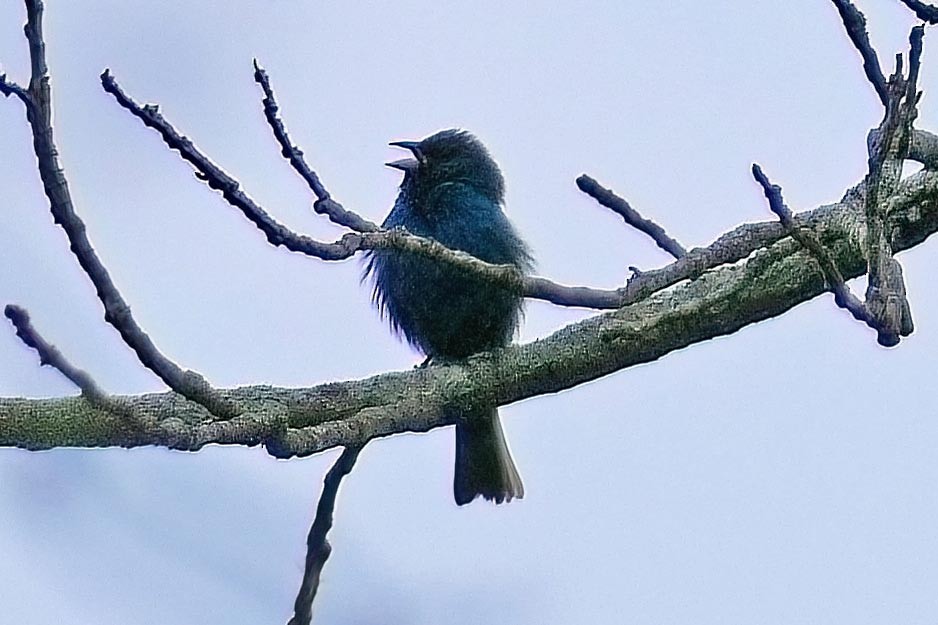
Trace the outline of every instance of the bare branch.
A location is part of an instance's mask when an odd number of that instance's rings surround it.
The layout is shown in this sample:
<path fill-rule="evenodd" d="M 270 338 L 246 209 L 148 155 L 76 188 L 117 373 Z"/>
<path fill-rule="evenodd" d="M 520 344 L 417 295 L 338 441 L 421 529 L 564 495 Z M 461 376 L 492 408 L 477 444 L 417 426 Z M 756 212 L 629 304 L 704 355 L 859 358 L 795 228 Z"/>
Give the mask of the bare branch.
<path fill-rule="evenodd" d="M 912 10 L 916 15 L 920 19 L 931 24 L 938 24 L 938 7 L 933 6 L 920 1 L 921 0 L 899 0 Z"/>
<path fill-rule="evenodd" d="M 921 60 L 923 49 L 924 26 L 920 25 L 912 28 L 909 39 L 910 44 L 909 59 L 909 74 L 907 80 L 907 92 L 905 96 L 905 102 L 907 107 L 915 107 L 918 102 L 917 82 L 920 70 Z"/>
<path fill-rule="evenodd" d="M 28 312 L 24 309 L 15 305 L 6 305 L 4 313 L 14 326 L 17 336 L 22 340 L 24 344 L 36 351 L 40 357 L 40 364 L 50 366 L 57 370 L 80 389 L 85 397 L 91 402 L 102 404 L 107 396 L 97 385 L 88 373 L 73 366 L 61 353 L 55 346 L 47 342 L 32 326 Z"/>
<path fill-rule="evenodd" d="M 141 106 L 123 92 L 107 70 L 102 76 L 103 87 L 116 98 L 118 103 L 159 133 L 169 147 L 180 152 L 184 159 L 195 167 L 200 176 L 211 188 L 221 191 L 225 199 L 239 210 L 264 233 L 271 244 L 324 260 L 343 260 L 362 250 L 387 249 L 400 249 L 427 256 L 463 269 L 533 299 L 541 299 L 558 305 L 600 309 L 614 309 L 642 299 L 655 292 L 723 264 L 736 262 L 785 235 L 779 224 L 744 226 L 721 238 L 708 248 L 690 250 L 679 262 L 658 270 L 644 272 L 635 276 L 622 288 L 610 290 L 562 285 L 541 277 L 525 276 L 512 265 L 492 265 L 463 252 L 451 250 L 432 240 L 415 236 L 401 230 L 349 233 L 334 243 L 325 243 L 294 232 L 279 223 L 240 189 L 240 185 L 197 149 L 189 139 L 183 136 L 162 116 L 155 105 Z"/>
<path fill-rule="evenodd" d="M 938 136 L 930 132 L 919 129 L 913 129 L 912 139 L 910 143 L 907 158 L 920 163 L 925 167 L 929 169 L 933 169 L 938 168 Z"/>
<path fill-rule="evenodd" d="M 281 154 L 287 159 L 317 197 L 314 208 L 318 213 L 326 215 L 331 221 L 357 232 L 372 232 L 380 229 L 377 225 L 355 213 L 346 209 L 332 198 L 316 174 L 306 163 L 303 151 L 291 143 L 284 125 L 278 114 L 279 108 L 266 72 L 255 59 L 254 63 L 255 73 L 255 80 L 261 87 L 265 95 L 263 102 L 265 115 L 281 148 Z"/>
<path fill-rule="evenodd" d="M 288 159 L 293 167 L 306 182 L 317 198 L 323 199 L 331 196 L 319 179 L 317 174 L 310 169 L 304 158 L 302 151 L 291 143 L 287 132 L 278 114 L 279 108 L 267 74 L 255 58 L 253 62 L 255 71 L 254 76 L 255 80 L 261 87 L 265 95 L 263 102 L 265 115 L 282 150 L 282 156 Z"/>
<path fill-rule="evenodd" d="M 594 179 L 584 174 L 577 178 L 576 183 L 580 190 L 594 198 L 597 202 L 619 214 L 627 224 L 644 233 L 654 240 L 657 245 L 677 259 L 684 257 L 687 253 L 684 247 L 674 239 L 669 236 L 662 227 L 650 220 L 641 216 L 625 199 L 618 196 L 611 190 L 603 187 Z"/>
<path fill-rule="evenodd" d="M 155 129 L 170 148 L 175 150 L 200 173 L 200 178 L 212 188 L 221 192 L 226 201 L 238 209 L 263 232 L 272 245 L 285 247 L 291 251 L 330 261 L 347 259 L 359 251 L 392 248 L 406 250 L 463 266 L 495 281 L 516 289 L 520 288 L 521 274 L 511 266 L 492 265 L 479 260 L 466 253 L 450 250 L 432 240 L 411 235 L 403 230 L 351 233 L 332 243 L 323 242 L 294 232 L 278 222 L 242 190 L 238 181 L 227 174 L 196 147 L 191 140 L 179 133 L 160 113 L 156 105 L 139 105 L 122 90 L 107 69 L 101 76 L 102 85 L 106 92 L 114 96 L 118 103 L 149 127 Z"/>
<path fill-rule="evenodd" d="M 762 187 L 771 209 L 791 236 L 809 250 L 821 268 L 829 287 L 833 291 L 836 304 L 851 313 L 854 318 L 876 328 L 865 305 L 850 290 L 832 257 L 819 241 L 812 231 L 798 227 L 794 222 L 792 213 L 783 200 L 780 186 L 771 183 L 758 164 L 753 164 L 752 169 L 753 176 Z"/>
<path fill-rule="evenodd" d="M 626 307 L 576 323 L 540 340 L 479 355 L 457 364 L 386 374 L 362 380 L 326 384 L 310 388 L 247 387 L 222 391 L 226 397 L 245 408 L 240 418 L 214 423 L 206 411 L 169 393 L 123 398 L 154 424 L 143 431 L 127 432 L 113 415 L 74 398 L 40 400 L 0 399 L 0 445 L 36 449 L 60 446 L 121 446 L 160 445 L 175 449 L 196 450 L 209 443 L 255 445 L 266 442 L 268 451 L 279 457 L 307 455 L 338 446 L 357 446 L 377 437 L 450 425 L 452 413 L 446 406 L 477 402 L 497 406 L 569 388 L 714 337 L 730 334 L 747 325 L 772 317 L 827 291 L 823 275 L 800 244 L 785 237 L 784 227 L 776 221 L 745 226 L 711 246 L 711 253 L 734 254 L 753 245 L 754 240 L 778 235 L 775 242 L 733 265 L 724 266 Z M 862 193 L 850 192 L 842 202 L 803 213 L 793 219 L 798 226 L 810 229 L 828 250 L 846 280 L 866 272 L 865 223 Z M 919 244 L 938 230 L 938 173 L 925 170 L 907 178 L 889 199 L 891 242 L 895 251 Z M 675 267 L 694 257 L 693 250 Z"/>
<path fill-rule="evenodd" d="M 175 150 L 201 174 L 200 179 L 204 180 L 212 189 L 218 190 L 229 203 L 238 208 L 263 232 L 273 246 L 283 245 L 289 250 L 299 252 L 326 260 L 339 260 L 347 258 L 354 252 L 341 242 L 329 244 L 292 232 L 274 219 L 241 190 L 238 182 L 229 176 L 196 148 L 190 139 L 181 135 L 162 117 L 156 105 L 146 105 L 142 107 L 125 94 L 109 71 L 105 70 L 100 77 L 104 90 L 114 96 L 118 103 L 149 127 L 157 130 L 168 146 Z"/>
<path fill-rule="evenodd" d="M 316 514 L 307 538 L 307 552 L 304 575 L 294 608 L 294 616 L 288 621 L 288 625 L 309 625 L 312 617 L 312 607 L 318 588 L 322 570 L 332 551 L 327 535 L 333 524 L 333 515 L 337 495 L 342 479 L 352 470 L 362 447 L 346 447 L 324 478 L 323 490 L 317 508 Z"/>
<path fill-rule="evenodd" d="M 879 128 L 872 132 L 868 141 L 869 159 L 869 172 L 866 179 L 867 242 L 869 271 L 866 305 L 877 329 L 879 344 L 886 346 L 895 346 L 902 336 L 908 336 L 914 329 L 901 267 L 894 257 L 887 225 L 886 198 L 893 193 L 900 183 L 903 164 L 913 138 L 912 126 L 917 114 L 918 93 L 916 85 L 922 49 L 923 26 L 916 26 L 910 34 L 909 75 L 907 80 L 902 73 L 902 55 L 897 55 L 895 72 L 888 81 L 885 116 Z"/>
<path fill-rule="evenodd" d="M 887 93 L 886 80 L 879 63 L 877 55 L 870 42 L 866 27 L 866 18 L 853 4 L 850 0 L 833 0 L 842 20 L 849 37 L 863 58 L 863 67 L 869 81 L 872 85 L 882 103 L 886 105 L 888 97 Z"/>
<path fill-rule="evenodd" d="M 595 308 L 617 308 L 622 300 L 622 292 L 559 285 L 546 279 L 525 276 L 513 265 L 492 265 L 459 250 L 451 250 L 433 240 L 416 236 L 400 230 L 349 233 L 333 243 L 322 242 L 308 236 L 296 233 L 279 223 L 240 188 L 240 184 L 209 159 L 186 137 L 180 134 L 159 112 L 155 105 L 140 106 L 122 90 L 108 70 L 101 77 L 103 87 L 126 109 L 148 126 L 156 130 L 170 148 L 178 151 L 186 161 L 193 165 L 202 179 L 212 188 L 221 192 L 226 201 L 238 209 L 263 232 L 271 245 L 282 246 L 291 251 L 329 261 L 344 260 L 360 251 L 393 248 L 423 255 L 461 268 L 528 297 L 550 301 L 559 305 Z M 321 206 L 332 199 L 328 198 L 317 201 L 322 211 L 334 215 Z"/>
<path fill-rule="evenodd" d="M 47 70 L 41 20 L 44 4 L 39 0 L 26 0 L 27 22 L 24 30 L 29 44 L 32 72 L 28 94 L 33 106 L 27 106 L 27 116 L 31 127 L 40 176 L 55 222 L 63 228 L 69 240 L 71 250 L 94 285 L 105 310 L 105 319 L 118 330 L 122 338 L 135 352 L 142 363 L 162 379 L 169 387 L 193 401 L 201 404 L 220 417 L 230 417 L 237 414 L 237 408 L 229 402 L 223 400 L 201 375 L 193 371 L 185 371 L 162 354 L 133 318 L 129 307 L 112 281 L 107 270 L 98 257 L 86 235 L 84 224 L 75 211 L 65 174 L 58 160 L 58 151 L 53 139 L 51 93 L 50 82 Z"/>
<path fill-rule="evenodd" d="M 29 110 L 33 105 L 32 100 L 28 91 L 17 83 L 9 80 L 6 74 L 0 74 L 0 91 L 6 98 L 13 94 L 20 99 L 27 108 Z"/>

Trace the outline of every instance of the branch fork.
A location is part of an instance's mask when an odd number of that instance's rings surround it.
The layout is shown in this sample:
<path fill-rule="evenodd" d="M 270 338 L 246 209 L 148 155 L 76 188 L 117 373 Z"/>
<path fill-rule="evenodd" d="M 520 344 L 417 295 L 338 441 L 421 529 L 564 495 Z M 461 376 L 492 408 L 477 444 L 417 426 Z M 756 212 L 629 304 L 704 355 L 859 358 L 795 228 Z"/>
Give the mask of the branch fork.
<path fill-rule="evenodd" d="M 819 264 L 829 288 L 833 291 L 836 303 L 876 331 L 879 344 L 888 347 L 897 345 L 901 338 L 911 334 L 914 328 L 901 266 L 894 256 L 887 208 L 900 183 L 903 162 L 917 153 L 916 138 L 924 139 L 913 127 L 921 94 L 917 89 L 924 32 L 924 26 L 915 26 L 910 33 L 909 67 L 907 76 L 903 71 L 903 56 L 897 53 L 895 71 L 887 80 L 882 73 L 876 52 L 870 43 L 864 15 L 848 0 L 832 0 L 839 12 L 848 35 L 863 59 L 863 65 L 867 78 L 884 107 L 884 117 L 879 127 L 871 131 L 868 137 L 868 172 L 863 185 L 866 222 L 866 241 L 868 284 L 864 303 L 853 295 L 832 258 L 812 233 L 795 225 L 790 211 L 783 202 L 780 187 L 772 184 L 757 163 L 752 166 L 753 176 L 762 187 L 771 209 L 779 218 L 787 233 L 807 248 Z M 933 10 L 914 0 L 902 0 L 917 12 Z"/>

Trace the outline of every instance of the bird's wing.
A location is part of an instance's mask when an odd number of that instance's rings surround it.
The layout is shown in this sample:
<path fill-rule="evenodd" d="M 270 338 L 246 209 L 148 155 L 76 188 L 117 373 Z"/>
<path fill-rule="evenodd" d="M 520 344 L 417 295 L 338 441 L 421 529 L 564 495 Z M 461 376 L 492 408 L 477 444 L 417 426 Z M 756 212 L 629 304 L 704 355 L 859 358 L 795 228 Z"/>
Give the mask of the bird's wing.
<path fill-rule="evenodd" d="M 525 270 L 530 269 L 533 261 L 527 247 L 505 214 L 500 204 L 477 190 L 471 184 L 459 182 L 441 184 L 430 198 L 426 213 L 430 217 L 431 231 L 428 235 L 448 247 L 467 252 L 487 262 L 498 264 L 513 264 Z"/>

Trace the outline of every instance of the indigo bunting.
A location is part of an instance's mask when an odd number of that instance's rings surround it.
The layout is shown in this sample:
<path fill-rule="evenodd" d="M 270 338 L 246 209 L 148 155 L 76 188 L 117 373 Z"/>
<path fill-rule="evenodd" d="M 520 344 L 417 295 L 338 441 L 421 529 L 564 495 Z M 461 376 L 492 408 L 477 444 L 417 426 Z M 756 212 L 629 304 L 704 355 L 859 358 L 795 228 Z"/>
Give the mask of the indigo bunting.
<path fill-rule="evenodd" d="M 408 149 L 414 156 L 387 164 L 405 172 L 398 197 L 382 227 L 389 229 L 402 227 L 412 234 L 433 239 L 450 248 L 464 251 L 492 264 L 512 264 L 524 271 L 531 270 L 531 255 L 502 210 L 504 182 L 501 172 L 483 144 L 468 132 L 450 128 L 417 142 L 395 142 L 390 145 Z M 374 281 L 374 299 L 382 315 L 388 317 L 392 330 L 428 356 L 427 362 L 445 363 L 508 344 L 518 324 L 523 299 L 516 294 L 454 267 L 406 251 L 382 250 L 372 251 L 365 271 Z M 457 504 L 464 505 L 480 495 L 497 503 L 523 497 L 523 486 L 505 440 L 496 407 L 456 408 L 454 495 Z"/>

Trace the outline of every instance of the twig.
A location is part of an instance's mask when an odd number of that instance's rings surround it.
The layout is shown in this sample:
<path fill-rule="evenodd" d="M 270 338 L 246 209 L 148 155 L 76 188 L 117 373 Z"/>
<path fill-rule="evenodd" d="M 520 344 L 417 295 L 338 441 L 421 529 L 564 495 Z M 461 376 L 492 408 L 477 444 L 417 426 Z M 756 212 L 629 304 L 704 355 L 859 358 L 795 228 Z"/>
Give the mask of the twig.
<path fill-rule="evenodd" d="M 6 98 L 13 94 L 20 99 L 25 106 L 29 109 L 33 106 L 32 100 L 27 90 L 18 84 L 9 80 L 6 74 L 0 74 L 0 91 Z"/>
<path fill-rule="evenodd" d="M 17 335 L 23 343 L 37 352 L 40 358 L 40 364 L 50 366 L 57 370 L 80 389 L 83 395 L 91 402 L 100 405 L 104 404 L 107 397 L 106 393 L 100 389 L 88 373 L 73 366 L 61 353 L 55 346 L 47 342 L 32 326 L 28 312 L 24 309 L 15 305 L 7 305 L 4 310 L 4 314 L 14 326 Z"/>
<path fill-rule="evenodd" d="M 317 175 L 306 162 L 303 151 L 291 142 L 284 125 L 278 114 L 279 107 L 266 72 L 254 58 L 254 79 L 261 87 L 265 95 L 263 102 L 265 116 L 274 133 L 276 139 L 281 147 L 281 154 L 287 159 L 317 197 L 314 208 L 318 213 L 326 215 L 331 221 L 357 232 L 371 232 L 379 230 L 379 226 L 355 213 L 346 209 L 333 199 Z"/>
<path fill-rule="evenodd" d="M 342 479 L 352 470 L 362 447 L 345 447 L 342 453 L 325 477 L 324 482 L 315 517 L 310 529 L 307 540 L 307 551 L 304 575 L 295 603 L 293 617 L 288 621 L 288 625 L 309 625 L 312 617 L 312 607 L 318 588 L 322 570 L 332 551 L 327 535 L 333 524 L 333 515 L 337 495 Z"/>
<path fill-rule="evenodd" d="M 21 307 L 14 305 L 7 305 L 4 310 L 4 315 L 10 320 L 23 343 L 36 351 L 40 358 L 40 365 L 48 365 L 57 370 L 81 390 L 81 396 L 91 405 L 104 411 L 109 415 L 121 420 L 121 427 L 126 434 L 149 432 L 153 419 L 145 420 L 132 408 L 132 403 L 123 398 L 114 397 L 103 391 L 86 371 L 79 369 L 70 363 L 55 346 L 45 340 L 32 325 L 28 312 Z"/>
<path fill-rule="evenodd" d="M 83 221 L 76 214 L 64 172 L 58 160 L 58 151 L 53 140 L 51 92 L 42 31 L 42 19 L 43 5 L 41 0 L 26 0 L 27 18 L 25 33 L 29 45 L 32 71 L 28 94 L 31 106 L 27 105 L 27 117 L 31 127 L 39 171 L 55 222 L 63 228 L 69 240 L 71 249 L 79 263 L 91 280 L 105 309 L 105 319 L 118 330 L 122 338 L 136 353 L 140 361 L 163 380 L 173 390 L 202 405 L 218 417 L 229 418 L 238 413 L 237 407 L 220 396 L 201 375 L 193 371 L 185 371 L 162 354 L 133 318 L 129 307 L 117 289 L 87 238 Z"/>
<path fill-rule="evenodd" d="M 576 183 L 580 190 L 594 198 L 597 202 L 620 215 L 626 223 L 644 233 L 654 240 L 657 245 L 677 259 L 684 257 L 687 252 L 681 244 L 669 236 L 661 226 L 639 214 L 625 199 L 618 196 L 611 190 L 603 187 L 594 179 L 585 174 L 576 178 Z"/>
<path fill-rule="evenodd" d="M 870 42 L 866 27 L 866 20 L 863 14 L 853 4 L 850 0 L 832 0 L 838 10 L 849 37 L 863 58 L 863 66 L 867 77 L 884 106 L 888 99 L 886 81 L 879 63 L 877 55 Z"/>
<path fill-rule="evenodd" d="M 899 0 L 914 12 L 918 18 L 931 24 L 938 24 L 938 7 L 932 6 L 918 0 Z"/>
<path fill-rule="evenodd" d="M 752 171 L 754 178 L 762 187 L 772 212 L 776 214 L 788 233 L 796 240 L 809 250 L 819 265 L 829 287 L 833 291 L 836 304 L 849 312 L 857 319 L 875 328 L 872 317 L 864 304 L 851 292 L 834 260 L 812 231 L 798 227 L 794 222 L 792 213 L 783 201 L 781 188 L 771 183 L 758 164 L 752 164 Z"/>

